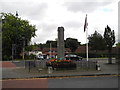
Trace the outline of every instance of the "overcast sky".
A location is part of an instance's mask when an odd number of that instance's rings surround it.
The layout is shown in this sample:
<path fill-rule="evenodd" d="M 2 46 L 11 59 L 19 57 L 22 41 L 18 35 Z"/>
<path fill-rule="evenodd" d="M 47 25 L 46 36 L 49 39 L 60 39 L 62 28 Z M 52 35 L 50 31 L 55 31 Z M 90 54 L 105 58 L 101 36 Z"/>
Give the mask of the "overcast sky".
<path fill-rule="evenodd" d="M 104 31 L 106 26 L 109 25 L 112 30 L 115 30 L 116 40 L 117 42 L 118 38 L 118 1 L 120 0 L 0 0 L 0 12 L 10 13 L 15 14 L 15 13 L 17 10 L 20 18 L 28 20 L 31 24 L 36 25 L 37 30 L 36 33 L 37 36 L 34 38 L 32 38 L 32 43 L 36 42 L 37 43 L 44 43 L 48 40 L 55 40 L 57 37 L 57 28 L 61 26 L 63 26 L 65 30 L 65 39 L 69 37 L 78 39 L 82 44 L 86 43 L 86 35 L 84 31 L 84 27 L 85 17 L 87 13 L 88 25 L 88 35 L 89 35 L 93 34 L 95 30 L 96 30 L 103 35 Z"/>

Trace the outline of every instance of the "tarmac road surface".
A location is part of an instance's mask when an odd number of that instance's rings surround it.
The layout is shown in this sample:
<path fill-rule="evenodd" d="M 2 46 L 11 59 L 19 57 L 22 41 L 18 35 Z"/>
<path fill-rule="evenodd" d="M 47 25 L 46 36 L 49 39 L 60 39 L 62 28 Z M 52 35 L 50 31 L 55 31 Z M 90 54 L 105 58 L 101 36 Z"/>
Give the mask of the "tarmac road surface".
<path fill-rule="evenodd" d="M 103 77 L 99 76 L 100 77 L 96 77 L 92 76 L 94 77 L 83 77 L 69 78 L 64 78 L 50 79 L 47 81 L 49 82 L 48 85 L 49 88 L 118 88 L 118 77 L 116 76 L 107 76 Z"/>
<path fill-rule="evenodd" d="M 92 76 L 88 76 L 86 77 L 82 77 L 66 78 L 44 78 L 28 79 L 19 79 L 3 80 L 2 83 L 2 88 L 118 88 L 118 77 L 116 76 L 96 76 L 98 77 Z"/>
<path fill-rule="evenodd" d="M 2 88 L 48 88 L 48 80 L 44 78 L 45 79 L 18 79 L 14 80 L 16 79 L 12 80 L 13 79 L 9 80 L 2 80 Z"/>

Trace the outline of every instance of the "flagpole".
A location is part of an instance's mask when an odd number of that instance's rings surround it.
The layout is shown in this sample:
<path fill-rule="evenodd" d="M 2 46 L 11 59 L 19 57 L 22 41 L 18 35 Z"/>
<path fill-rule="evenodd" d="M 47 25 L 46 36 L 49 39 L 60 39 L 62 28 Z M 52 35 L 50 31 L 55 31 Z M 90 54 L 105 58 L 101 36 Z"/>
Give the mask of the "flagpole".
<path fill-rule="evenodd" d="M 87 14 L 86 14 L 84 27 L 84 33 L 86 31 L 86 58 L 88 62 L 88 28 L 87 18 Z M 87 29 L 87 30 L 86 30 L 86 29 Z"/>
<path fill-rule="evenodd" d="M 85 29 L 87 29 L 86 32 L 86 52 L 87 62 L 88 60 L 88 27 Z"/>

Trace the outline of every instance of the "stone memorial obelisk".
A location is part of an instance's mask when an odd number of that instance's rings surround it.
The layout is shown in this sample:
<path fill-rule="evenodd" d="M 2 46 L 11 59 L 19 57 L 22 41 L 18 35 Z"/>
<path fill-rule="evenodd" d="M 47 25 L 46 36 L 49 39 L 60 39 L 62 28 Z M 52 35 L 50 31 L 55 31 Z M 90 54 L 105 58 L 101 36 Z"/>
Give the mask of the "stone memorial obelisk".
<path fill-rule="evenodd" d="M 64 46 L 64 27 L 58 27 L 58 36 L 57 49 L 57 55 L 58 53 L 57 58 L 59 60 L 63 60 L 64 58 L 65 49 Z"/>

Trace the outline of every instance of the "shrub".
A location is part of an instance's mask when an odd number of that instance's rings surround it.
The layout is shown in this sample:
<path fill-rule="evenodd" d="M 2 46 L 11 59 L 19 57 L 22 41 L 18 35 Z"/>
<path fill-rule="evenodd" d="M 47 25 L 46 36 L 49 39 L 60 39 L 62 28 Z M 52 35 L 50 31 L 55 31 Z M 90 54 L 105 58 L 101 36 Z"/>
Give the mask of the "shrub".
<path fill-rule="evenodd" d="M 76 64 L 71 60 L 61 60 L 53 59 L 51 60 L 47 62 L 46 61 L 46 66 L 52 66 L 54 68 L 76 68 Z"/>
<path fill-rule="evenodd" d="M 35 55 L 31 54 L 29 55 L 25 55 L 25 59 L 34 59 L 35 57 Z"/>
<path fill-rule="evenodd" d="M 10 56 L 4 55 L 2 58 L 3 61 L 8 61 L 12 60 L 12 57 Z"/>

